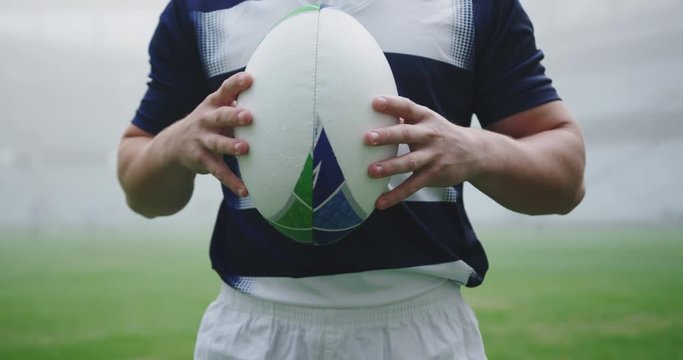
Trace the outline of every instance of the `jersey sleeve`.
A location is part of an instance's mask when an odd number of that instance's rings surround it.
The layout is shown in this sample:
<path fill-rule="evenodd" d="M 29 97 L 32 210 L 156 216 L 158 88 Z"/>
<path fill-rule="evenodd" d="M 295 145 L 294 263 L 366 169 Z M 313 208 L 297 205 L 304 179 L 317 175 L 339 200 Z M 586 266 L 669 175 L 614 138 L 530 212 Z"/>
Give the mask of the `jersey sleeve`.
<path fill-rule="evenodd" d="M 148 86 L 134 117 L 131 123 L 152 134 L 157 134 L 166 127 L 190 113 L 209 93 L 208 87 L 202 66 L 192 23 L 182 2 L 173 0 L 169 3 L 161 15 L 156 29 L 149 45 L 149 54 L 150 70 Z"/>
<path fill-rule="evenodd" d="M 474 111 L 483 127 L 507 117 L 554 100 L 560 99 L 550 79 L 545 73 L 545 69 L 541 62 L 544 57 L 543 53 L 536 46 L 532 23 L 518 0 L 491 1 L 483 32 L 478 40 L 475 68 L 475 99 Z"/>

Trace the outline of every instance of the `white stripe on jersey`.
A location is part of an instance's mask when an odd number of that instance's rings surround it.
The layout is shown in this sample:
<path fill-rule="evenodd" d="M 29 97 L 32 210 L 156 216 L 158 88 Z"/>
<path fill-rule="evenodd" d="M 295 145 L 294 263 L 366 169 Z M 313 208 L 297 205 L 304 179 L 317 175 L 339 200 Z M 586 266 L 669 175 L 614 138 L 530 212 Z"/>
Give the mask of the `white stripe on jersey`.
<path fill-rule="evenodd" d="M 428 2 L 409 0 L 369 0 L 357 2 L 331 0 L 325 2 L 346 12 L 361 22 L 376 39 L 384 52 L 418 56 L 443 62 L 465 69 L 472 69 L 474 38 L 474 27 L 472 0 L 437 0 Z M 245 1 L 231 8 L 204 13 L 196 12 L 192 14 L 197 31 L 199 48 L 206 73 L 211 77 L 237 70 L 245 67 L 251 55 L 261 40 L 279 20 L 306 2 L 295 0 L 263 0 L 261 1 Z M 415 19 L 420 19 L 423 23 L 415 25 Z"/>
<path fill-rule="evenodd" d="M 355 273 L 297 278 L 275 277 L 239 277 L 234 279 L 230 286 L 242 292 L 267 300 L 307 306 L 340 307 L 374 306 L 402 300 L 416 296 L 433 289 L 450 280 L 460 285 L 465 285 L 474 270 L 463 261 L 459 260 L 453 262 L 397 269 L 377 270 Z"/>

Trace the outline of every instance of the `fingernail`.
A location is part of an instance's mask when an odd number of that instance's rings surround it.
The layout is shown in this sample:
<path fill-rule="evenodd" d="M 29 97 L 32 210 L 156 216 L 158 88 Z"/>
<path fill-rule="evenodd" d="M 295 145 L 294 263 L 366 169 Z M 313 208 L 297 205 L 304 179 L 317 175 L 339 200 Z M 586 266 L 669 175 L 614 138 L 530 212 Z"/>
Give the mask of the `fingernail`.
<path fill-rule="evenodd" d="M 381 198 L 377 200 L 376 207 L 381 210 L 385 209 L 387 204 L 387 201 Z"/>
<path fill-rule="evenodd" d="M 246 123 L 247 115 L 246 111 L 242 110 L 237 115 L 238 124 L 241 125 L 247 124 Z"/>
<path fill-rule="evenodd" d="M 377 100 L 377 105 L 379 109 L 385 109 L 386 107 L 388 102 L 386 98 L 382 97 L 378 97 Z"/>
<path fill-rule="evenodd" d="M 375 175 L 376 177 L 380 177 L 383 176 L 384 172 L 384 170 L 382 166 L 380 165 L 375 165 L 374 168 Z"/>
<path fill-rule="evenodd" d="M 379 141 L 380 137 L 380 135 L 376 132 L 373 131 L 369 133 L 369 138 L 372 145 L 377 145 Z"/>
<path fill-rule="evenodd" d="M 238 196 L 241 197 L 246 197 L 247 195 L 247 191 L 244 187 L 238 189 Z"/>
<path fill-rule="evenodd" d="M 244 73 L 243 73 L 239 75 L 238 76 L 238 84 L 243 86 L 246 81 L 246 77 Z"/>
<path fill-rule="evenodd" d="M 234 149 L 235 155 L 240 155 L 240 154 L 242 150 L 241 142 L 239 142 L 234 145 Z"/>

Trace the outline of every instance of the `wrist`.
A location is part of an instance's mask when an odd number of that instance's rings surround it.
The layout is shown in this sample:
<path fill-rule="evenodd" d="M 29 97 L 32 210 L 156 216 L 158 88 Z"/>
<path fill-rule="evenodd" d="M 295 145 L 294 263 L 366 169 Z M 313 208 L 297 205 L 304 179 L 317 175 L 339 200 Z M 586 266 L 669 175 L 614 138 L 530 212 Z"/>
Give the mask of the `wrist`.
<path fill-rule="evenodd" d="M 475 185 L 485 183 L 499 176 L 504 172 L 504 168 L 506 164 L 506 158 L 511 148 L 505 145 L 514 140 L 507 136 L 498 133 L 483 129 L 472 129 L 476 135 L 474 137 L 474 147 L 476 156 L 469 182 Z"/>
<path fill-rule="evenodd" d="M 185 118 L 177 121 L 163 130 L 150 142 L 148 151 L 152 152 L 152 156 L 158 160 L 159 167 L 175 175 L 193 177 L 197 174 L 188 166 L 183 162 L 181 143 L 185 133 L 183 126 Z"/>
<path fill-rule="evenodd" d="M 469 128 L 471 147 L 474 161 L 470 164 L 472 164 L 468 178 L 468 182 L 475 183 L 489 176 L 492 170 L 493 164 L 493 155 L 494 141 L 491 139 L 492 133 L 486 130 L 473 128 Z"/>

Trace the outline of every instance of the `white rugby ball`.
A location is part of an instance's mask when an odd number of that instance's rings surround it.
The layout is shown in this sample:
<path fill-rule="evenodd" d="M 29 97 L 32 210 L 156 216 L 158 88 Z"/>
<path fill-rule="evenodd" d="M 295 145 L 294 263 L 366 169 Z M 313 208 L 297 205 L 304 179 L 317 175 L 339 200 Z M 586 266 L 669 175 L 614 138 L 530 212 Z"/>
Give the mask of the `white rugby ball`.
<path fill-rule="evenodd" d="M 397 123 L 395 118 L 375 111 L 371 104 L 373 97 L 380 95 L 397 95 L 397 90 L 390 67 L 380 47 L 368 31 L 350 15 L 332 7 L 310 5 L 302 7 L 280 21 L 263 39 L 248 62 L 246 69 L 254 78 L 253 86 L 238 96 L 238 105 L 252 112 L 254 120 L 252 126 L 235 128 L 235 137 L 246 140 L 250 146 L 249 154 L 238 158 L 239 170 L 256 208 L 279 232 L 301 243 L 328 244 L 339 240 L 361 224 L 373 212 L 375 200 L 386 188 L 389 178 L 373 179 L 366 172 L 371 163 L 396 156 L 397 146 L 366 146 L 363 140 L 365 131 Z"/>

